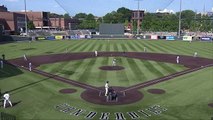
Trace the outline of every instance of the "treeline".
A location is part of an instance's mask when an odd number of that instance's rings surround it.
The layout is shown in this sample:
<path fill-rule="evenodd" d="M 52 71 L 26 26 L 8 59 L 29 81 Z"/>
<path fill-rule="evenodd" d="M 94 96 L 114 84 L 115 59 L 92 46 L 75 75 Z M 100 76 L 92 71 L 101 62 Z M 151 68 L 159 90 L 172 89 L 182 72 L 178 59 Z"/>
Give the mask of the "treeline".
<path fill-rule="evenodd" d="M 130 22 L 131 22 L 131 10 L 127 8 L 123 7 L 122 7 L 115 11 L 110 12 L 112 13 L 107 13 L 105 16 L 101 17 L 96 17 L 92 14 L 80 13 L 77 14 L 73 17 L 79 19 L 81 22 L 79 26 L 77 27 L 80 29 L 97 29 L 100 23 L 122 23 L 126 25 Z M 143 21 L 142 20 L 142 25 L 140 26 L 142 31 L 163 31 L 174 32 L 178 31 L 179 17 L 179 12 L 178 12 L 174 14 L 169 14 L 149 13 L 145 13 Z M 191 10 L 183 10 L 181 14 L 181 30 L 198 31 L 204 31 L 206 32 L 213 31 L 213 17 L 208 16 L 206 15 L 198 14 L 195 12 Z M 134 22 L 133 25 L 133 30 L 136 30 L 136 22 Z M 67 18 L 67 15 L 63 15 L 66 16 Z"/>

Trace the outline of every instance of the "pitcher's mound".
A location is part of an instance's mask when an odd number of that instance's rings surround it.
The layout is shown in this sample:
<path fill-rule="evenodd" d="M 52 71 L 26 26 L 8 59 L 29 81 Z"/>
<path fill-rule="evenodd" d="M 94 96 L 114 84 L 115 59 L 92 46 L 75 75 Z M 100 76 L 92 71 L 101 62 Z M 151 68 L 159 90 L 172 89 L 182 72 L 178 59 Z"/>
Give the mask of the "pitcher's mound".
<path fill-rule="evenodd" d="M 120 66 L 101 66 L 103 67 L 99 67 L 99 69 L 104 70 L 113 71 L 126 69 L 124 67 Z"/>

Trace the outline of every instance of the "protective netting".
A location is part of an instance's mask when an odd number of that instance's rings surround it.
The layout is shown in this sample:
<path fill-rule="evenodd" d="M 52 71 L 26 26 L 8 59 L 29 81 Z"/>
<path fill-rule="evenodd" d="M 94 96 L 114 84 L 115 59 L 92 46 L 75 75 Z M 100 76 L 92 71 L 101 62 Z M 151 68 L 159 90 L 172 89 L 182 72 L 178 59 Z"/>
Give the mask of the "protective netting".
<path fill-rule="evenodd" d="M 161 10 L 165 9 L 174 10 L 174 12 L 179 12 L 179 5 L 181 0 L 82 0 L 77 0 L 77 2 L 72 0 L 55 0 L 64 10 L 72 16 L 78 13 L 92 13 L 92 14 L 100 16 L 100 15 L 104 15 L 113 11 L 114 10 L 115 12 L 118 8 L 123 7 L 125 7 L 132 10 L 137 10 L 138 8 L 138 1 L 139 1 L 139 8 L 145 10 L 149 12 L 154 12 L 158 9 L 162 9 Z M 213 6 L 213 0 L 182 0 L 182 8 L 183 10 L 190 9 L 194 11 L 202 12 L 205 11 L 211 11 L 211 10 Z"/>

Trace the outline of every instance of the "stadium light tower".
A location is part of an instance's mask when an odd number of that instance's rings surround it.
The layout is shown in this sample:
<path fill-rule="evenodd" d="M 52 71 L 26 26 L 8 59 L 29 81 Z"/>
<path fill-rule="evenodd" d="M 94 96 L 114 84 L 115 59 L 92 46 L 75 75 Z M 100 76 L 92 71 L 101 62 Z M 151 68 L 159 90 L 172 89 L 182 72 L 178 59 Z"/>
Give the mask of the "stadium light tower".
<path fill-rule="evenodd" d="M 28 32 L 27 23 L 27 17 L 26 4 L 26 0 L 24 0 L 25 12 L 25 30 L 26 36 L 28 36 Z"/>
<path fill-rule="evenodd" d="M 138 9 L 137 18 L 138 18 L 137 23 L 137 35 L 139 35 L 140 25 L 140 12 L 139 8 L 140 4 L 140 0 L 136 0 L 138 1 L 138 7 L 137 5 Z"/>
<path fill-rule="evenodd" d="M 178 38 L 180 38 L 181 34 L 181 18 L 182 6 L 182 0 L 180 0 L 180 6 L 179 19 L 179 25 L 178 34 Z"/>

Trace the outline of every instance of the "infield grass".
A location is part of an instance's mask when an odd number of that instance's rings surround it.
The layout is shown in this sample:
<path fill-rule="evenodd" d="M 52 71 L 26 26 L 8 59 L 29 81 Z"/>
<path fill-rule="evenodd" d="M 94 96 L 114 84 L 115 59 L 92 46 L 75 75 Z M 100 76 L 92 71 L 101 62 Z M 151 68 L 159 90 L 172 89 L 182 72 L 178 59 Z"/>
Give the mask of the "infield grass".
<path fill-rule="evenodd" d="M 152 61 L 135 59 L 123 57 L 115 57 L 117 62 L 116 63 L 116 64 L 125 68 L 124 70 L 114 71 L 107 71 L 99 69 L 99 67 L 104 66 L 112 66 L 112 63 L 113 57 L 99 57 L 97 58 L 93 58 L 81 60 L 77 60 L 66 62 L 62 62 L 51 64 L 42 65 L 38 68 L 41 70 L 54 74 L 73 80 L 92 85 L 98 87 L 104 86 L 105 81 L 109 81 L 111 86 L 118 86 L 127 87 L 150 80 L 168 75 L 174 73 L 179 72 L 187 68 L 183 67 L 185 66 L 174 64 Z"/>

